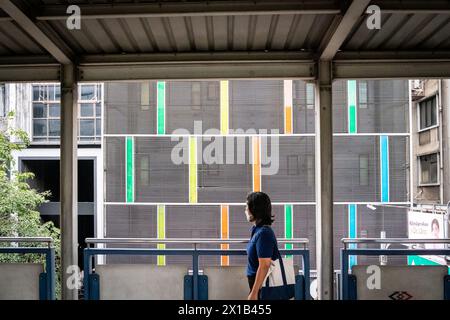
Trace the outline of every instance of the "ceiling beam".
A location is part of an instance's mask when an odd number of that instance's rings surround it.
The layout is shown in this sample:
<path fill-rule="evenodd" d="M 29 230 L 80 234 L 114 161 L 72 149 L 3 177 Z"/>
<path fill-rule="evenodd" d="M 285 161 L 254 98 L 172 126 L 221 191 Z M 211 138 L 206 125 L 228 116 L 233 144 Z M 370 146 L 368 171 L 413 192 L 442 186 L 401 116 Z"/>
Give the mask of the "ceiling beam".
<path fill-rule="evenodd" d="M 17 65 L 0 65 L 0 81 L 3 82 L 51 82 L 58 82 L 60 79 L 60 64 L 31 64 L 27 64 Z"/>
<path fill-rule="evenodd" d="M 189 3 L 177 2 L 143 3 L 123 4 L 119 3 L 109 4 L 79 4 L 83 19 L 129 18 L 160 17 L 206 16 L 249 15 L 267 15 L 276 14 L 280 15 L 291 14 L 339 14 L 341 11 L 336 1 L 310 1 L 296 2 L 283 0 L 258 2 L 252 1 L 230 1 L 220 1 Z M 68 14 L 66 13 L 67 5 L 47 5 L 43 7 L 42 13 L 35 19 L 42 20 L 60 20 L 67 19 Z"/>
<path fill-rule="evenodd" d="M 450 59 L 415 60 L 409 59 L 399 60 L 345 60 L 343 61 L 337 60 L 333 62 L 333 79 L 410 79 L 433 78 L 450 78 Z"/>
<path fill-rule="evenodd" d="M 319 60 L 332 60 L 335 55 L 363 14 L 364 14 L 365 10 L 370 2 L 370 0 L 353 0 L 344 15 L 339 22 L 340 23 L 332 24 L 333 31 L 328 33 L 332 35 L 330 37 L 325 39 L 321 44 L 319 48 Z"/>
<path fill-rule="evenodd" d="M 101 55 L 91 55 L 79 57 L 79 80 L 84 82 L 103 81 L 128 81 L 168 79 L 173 80 L 186 79 L 248 79 L 252 78 L 305 79 L 315 79 L 316 65 L 311 53 L 292 52 L 266 53 L 235 52 L 237 53 L 220 53 L 216 54 L 204 53 L 164 54 Z"/>
<path fill-rule="evenodd" d="M 18 7 L 10 0 L 0 0 L 0 8 L 8 14 L 18 25 L 40 45 L 52 55 L 59 63 L 64 64 L 71 64 L 72 60 L 69 54 L 66 53 L 51 40 L 30 18 Z"/>
<path fill-rule="evenodd" d="M 381 60 L 393 60 L 397 59 L 402 60 L 412 60 L 416 61 L 421 60 L 444 59 L 450 59 L 450 50 L 444 50 L 440 51 L 341 51 L 336 54 L 334 58 L 335 61 L 356 61 L 367 60 L 365 61 L 374 60 L 378 61 Z"/>

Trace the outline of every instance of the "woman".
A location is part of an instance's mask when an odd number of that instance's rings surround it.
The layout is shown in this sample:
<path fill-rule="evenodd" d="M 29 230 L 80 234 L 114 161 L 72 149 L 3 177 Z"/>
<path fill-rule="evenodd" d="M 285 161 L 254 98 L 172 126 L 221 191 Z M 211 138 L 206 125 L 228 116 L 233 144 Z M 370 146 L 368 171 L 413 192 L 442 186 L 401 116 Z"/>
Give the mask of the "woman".
<path fill-rule="evenodd" d="M 262 286 L 271 264 L 271 260 L 276 260 L 275 248 L 277 244 L 274 232 L 270 226 L 273 222 L 271 203 L 269 196 L 262 192 L 253 192 L 247 196 L 247 203 L 245 212 L 247 217 L 247 221 L 253 223 L 251 234 L 251 238 L 247 246 L 248 263 L 247 268 L 247 274 L 250 292 L 247 300 L 258 300 L 259 296 L 259 292 Z"/>

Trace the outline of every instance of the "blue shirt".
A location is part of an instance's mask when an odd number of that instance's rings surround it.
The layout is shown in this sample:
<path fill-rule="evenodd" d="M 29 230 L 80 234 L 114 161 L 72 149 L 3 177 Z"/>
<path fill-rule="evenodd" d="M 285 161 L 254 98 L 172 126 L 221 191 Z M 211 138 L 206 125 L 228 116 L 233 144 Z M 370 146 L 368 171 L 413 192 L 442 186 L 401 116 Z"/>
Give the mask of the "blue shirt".
<path fill-rule="evenodd" d="M 256 275 L 257 270 L 259 266 L 258 258 L 272 258 L 272 260 L 276 260 L 275 248 L 276 244 L 276 238 L 274 232 L 271 227 L 267 226 L 253 226 L 252 231 L 252 236 L 247 246 L 248 263 L 247 268 L 247 276 L 252 276 Z"/>

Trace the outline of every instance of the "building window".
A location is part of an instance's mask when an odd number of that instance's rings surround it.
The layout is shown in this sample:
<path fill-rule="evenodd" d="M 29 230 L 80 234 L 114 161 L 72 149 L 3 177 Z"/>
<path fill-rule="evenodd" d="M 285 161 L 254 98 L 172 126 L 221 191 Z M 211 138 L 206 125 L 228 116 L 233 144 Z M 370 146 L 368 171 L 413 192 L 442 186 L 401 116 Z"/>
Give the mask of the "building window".
<path fill-rule="evenodd" d="M 307 83 L 306 86 L 306 105 L 307 109 L 314 109 L 314 88 L 314 84 L 312 83 Z"/>
<path fill-rule="evenodd" d="M 211 82 L 208 82 L 207 92 L 208 100 L 213 100 L 217 99 L 218 95 L 218 88 L 217 82 L 209 81 Z"/>
<path fill-rule="evenodd" d="M 431 127 L 437 125 L 437 119 L 436 100 L 436 96 L 434 96 L 430 98 L 423 101 L 419 103 L 419 110 L 420 116 L 419 114 L 420 124 L 420 130 L 423 130 Z"/>
<path fill-rule="evenodd" d="M 358 102 L 359 108 L 367 108 L 368 102 L 368 90 L 367 81 L 359 81 L 358 84 Z"/>
<path fill-rule="evenodd" d="M 149 156 L 147 155 L 143 156 L 142 156 L 140 160 L 140 178 L 141 186 L 149 186 L 150 175 Z"/>
<path fill-rule="evenodd" d="M 306 156 L 307 166 L 307 184 L 308 186 L 312 186 L 314 185 L 315 173 L 315 167 L 314 156 L 310 154 Z"/>
<path fill-rule="evenodd" d="M 32 85 L 32 99 L 33 142 L 59 142 L 60 136 L 60 125 L 61 107 L 60 103 L 61 93 L 59 84 L 47 84 L 43 85 Z M 83 84 L 79 86 L 78 94 L 79 110 L 79 117 L 78 121 L 79 128 L 78 137 L 80 141 L 100 141 L 101 135 L 101 84 Z"/>
<path fill-rule="evenodd" d="M 193 82 L 191 88 L 191 105 L 193 110 L 201 110 L 201 83 L 199 82 Z"/>
<path fill-rule="evenodd" d="M 438 158 L 437 153 L 433 154 L 425 155 L 419 157 L 420 182 L 420 184 L 437 184 L 438 182 Z"/>
<path fill-rule="evenodd" d="M 368 186 L 369 184 L 369 156 L 367 155 L 359 155 L 359 185 L 364 186 Z"/>
<path fill-rule="evenodd" d="M 101 84 L 83 84 L 79 86 L 79 140 L 85 142 L 90 141 L 92 142 L 101 140 L 101 124 L 102 88 Z"/>
<path fill-rule="evenodd" d="M 60 88 L 59 84 L 47 84 L 43 85 L 32 85 L 32 94 L 33 98 L 32 105 L 33 137 L 33 141 L 39 142 L 43 141 L 48 142 L 55 142 L 59 141 L 60 133 Z"/>

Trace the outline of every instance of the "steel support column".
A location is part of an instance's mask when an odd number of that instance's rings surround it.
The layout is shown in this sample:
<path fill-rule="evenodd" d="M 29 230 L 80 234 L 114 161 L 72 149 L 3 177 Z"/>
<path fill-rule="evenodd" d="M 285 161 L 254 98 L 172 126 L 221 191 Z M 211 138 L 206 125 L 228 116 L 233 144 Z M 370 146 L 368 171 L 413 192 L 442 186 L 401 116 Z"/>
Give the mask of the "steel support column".
<path fill-rule="evenodd" d="M 78 291 L 75 285 L 77 281 L 68 278 L 72 275 L 72 272 L 67 273 L 69 266 L 78 266 L 78 237 L 77 218 L 78 214 L 77 201 L 77 131 L 78 124 L 77 120 L 78 110 L 77 100 L 78 96 L 77 91 L 77 87 L 76 70 L 74 65 L 62 65 L 61 90 L 61 122 L 60 173 L 61 215 L 60 213 L 62 266 L 62 300 L 78 300 Z"/>
<path fill-rule="evenodd" d="M 318 64 L 318 78 L 315 91 L 316 101 L 316 139 L 315 143 L 316 153 L 316 164 L 315 168 L 316 180 L 316 261 L 318 285 L 318 299 L 325 300 L 333 300 L 333 200 L 333 172 L 332 163 L 333 159 L 332 144 L 333 140 L 332 131 L 332 80 L 331 69 L 332 65 L 331 61 L 324 61 L 320 60 Z"/>

